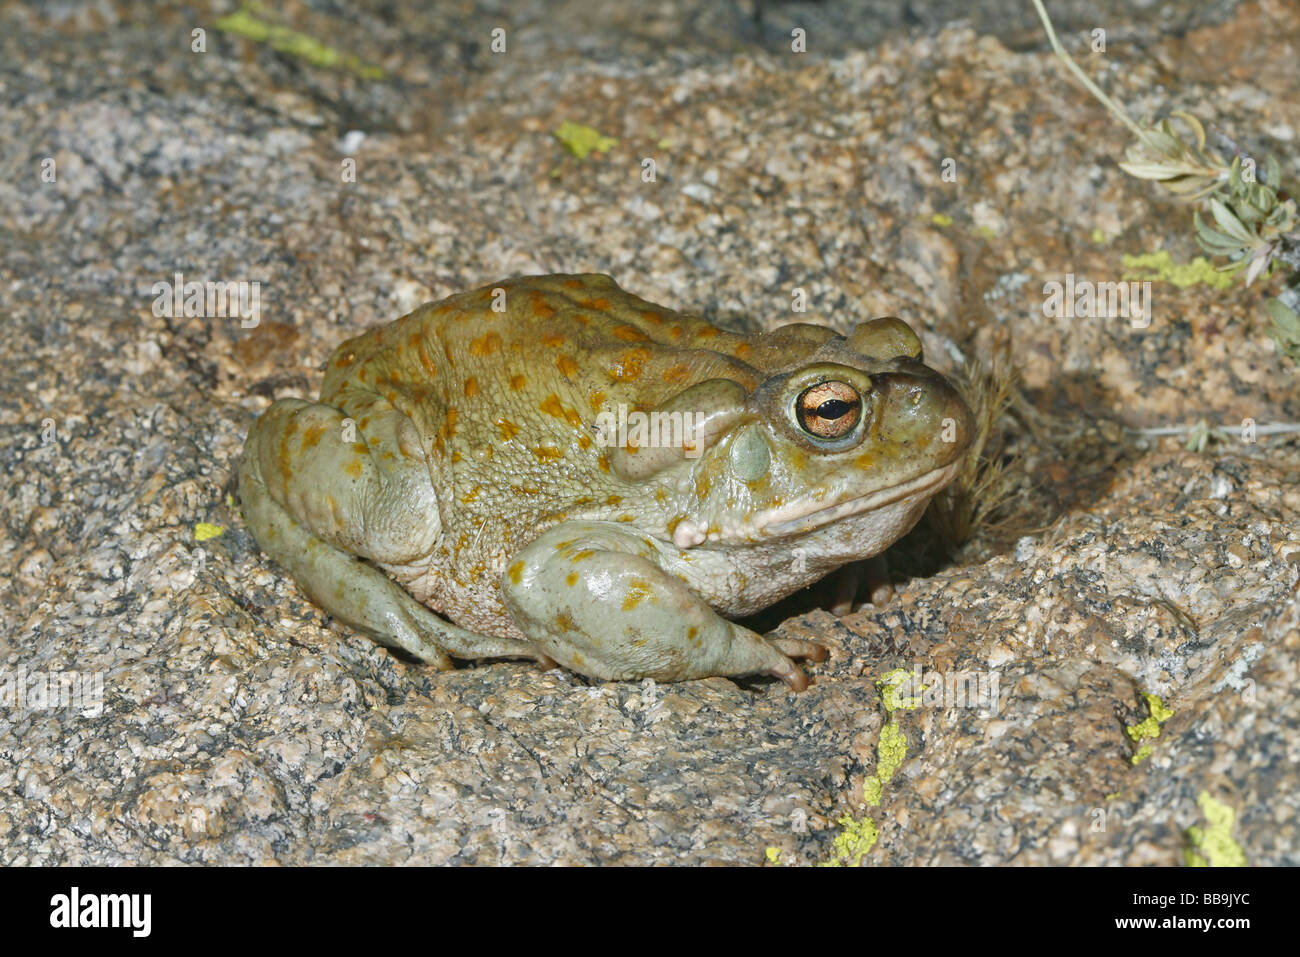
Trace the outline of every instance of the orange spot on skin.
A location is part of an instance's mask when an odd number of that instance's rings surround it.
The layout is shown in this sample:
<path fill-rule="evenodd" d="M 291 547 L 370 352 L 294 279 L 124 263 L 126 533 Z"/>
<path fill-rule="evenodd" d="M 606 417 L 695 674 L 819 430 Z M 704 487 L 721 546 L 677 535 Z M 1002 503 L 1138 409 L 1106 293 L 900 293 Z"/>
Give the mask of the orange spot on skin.
<path fill-rule="evenodd" d="M 477 379 L 471 376 L 466 379 L 464 383 L 464 394 L 467 399 L 471 399 L 475 397 L 479 394 L 479 389 Z"/>
<path fill-rule="evenodd" d="M 571 556 L 570 561 L 573 563 L 586 560 L 595 554 L 594 550 L 588 550 L 582 550 Z"/>
<path fill-rule="evenodd" d="M 640 314 L 642 319 L 651 324 L 656 325 L 661 325 L 664 321 L 663 316 L 658 313 L 651 311 L 642 311 Z"/>
<path fill-rule="evenodd" d="M 551 318 L 555 315 L 556 311 L 545 299 L 542 294 L 538 292 L 534 292 L 530 299 L 530 304 L 532 311 L 536 317 L 543 319 L 547 319 Z"/>
<path fill-rule="evenodd" d="M 744 359 L 748 358 L 752 353 L 752 346 L 748 343 L 742 342 L 735 347 L 734 354 L 737 358 Z"/>
<path fill-rule="evenodd" d="M 577 584 L 579 575 L 575 572 L 570 572 L 565 579 L 567 585 L 571 587 Z"/>
<path fill-rule="evenodd" d="M 574 359 L 567 355 L 562 355 L 557 358 L 556 363 L 557 369 L 567 378 L 571 378 L 578 372 L 578 365 Z"/>
<path fill-rule="evenodd" d="M 621 325 L 613 328 L 610 332 L 614 337 L 626 342 L 641 342 L 647 340 L 647 336 L 638 329 L 630 325 Z"/>
<path fill-rule="evenodd" d="M 365 455 L 369 453 L 369 449 L 367 445 L 363 443 L 354 443 L 353 446 L 354 453 L 361 455 Z"/>
<path fill-rule="evenodd" d="M 598 311 L 604 312 L 610 310 L 610 304 L 608 300 L 602 297 L 593 299 L 579 300 L 579 304 L 583 307 Z"/>
<path fill-rule="evenodd" d="M 711 326 L 703 325 L 695 334 L 696 338 L 701 339 L 713 338 L 720 334 L 721 330 Z"/>
<path fill-rule="evenodd" d="M 679 384 L 685 382 L 689 377 L 689 371 L 685 365 L 678 363 L 665 370 L 662 376 L 664 382 L 672 384 Z"/>
<path fill-rule="evenodd" d="M 585 434 L 581 434 L 578 439 L 578 443 L 581 449 L 586 450 L 592 446 L 593 442 L 591 438 Z"/>
<path fill-rule="evenodd" d="M 651 353 L 647 348 L 629 349 L 611 363 L 607 371 L 611 378 L 620 381 L 636 381 L 640 377 L 643 364 L 651 358 Z"/>
<path fill-rule="evenodd" d="M 552 330 L 545 333 L 539 338 L 542 345 L 553 348 L 561 346 L 566 340 L 565 334 Z"/>
<path fill-rule="evenodd" d="M 428 349 L 428 345 L 423 336 L 417 335 L 412 337 L 421 366 L 427 376 L 436 376 L 437 372 L 437 368 Z"/>
<path fill-rule="evenodd" d="M 460 500 L 464 503 L 469 503 L 475 500 L 479 495 L 481 491 L 481 486 L 476 485 L 473 489 L 466 493 Z"/>
<path fill-rule="evenodd" d="M 496 424 L 500 435 L 503 440 L 508 441 L 512 440 L 518 435 L 520 428 L 518 425 L 507 419 L 501 417 L 496 420 Z"/>
<path fill-rule="evenodd" d="M 583 288 L 583 284 L 581 280 L 574 278 L 570 278 L 563 281 L 563 286 L 570 289 L 579 289 Z"/>
<path fill-rule="evenodd" d="M 603 454 L 598 461 L 598 466 L 602 472 L 609 473 L 610 467 L 607 459 Z"/>
<path fill-rule="evenodd" d="M 363 367 L 357 373 L 358 381 L 365 383 L 367 379 L 367 369 Z"/>
<path fill-rule="evenodd" d="M 577 631 L 574 621 L 566 614 L 562 612 L 557 614 L 554 620 L 555 627 L 559 630 L 564 631 Z"/>
<path fill-rule="evenodd" d="M 450 457 L 450 459 L 453 464 L 461 461 L 462 457 L 460 451 L 453 451 Z"/>
<path fill-rule="evenodd" d="M 552 462 L 563 458 L 563 451 L 555 447 L 545 446 L 532 448 L 532 451 L 539 460 Z"/>
<path fill-rule="evenodd" d="M 604 392 L 599 390 L 595 390 L 590 393 L 589 398 L 593 411 L 600 412 L 603 406 L 604 401 L 606 397 Z"/>
<path fill-rule="evenodd" d="M 456 434 L 458 417 L 458 409 L 451 407 L 447 409 L 441 433 L 445 438 L 450 438 Z"/>
<path fill-rule="evenodd" d="M 525 387 L 527 383 L 526 377 L 520 374 L 515 374 L 510 381 L 510 386 L 513 391 L 520 391 Z"/>
<path fill-rule="evenodd" d="M 613 506 L 622 503 L 622 497 L 617 495 L 609 495 L 606 500 L 606 504 Z"/>
<path fill-rule="evenodd" d="M 453 351 L 451 343 L 445 341 L 443 345 L 444 354 L 449 367 L 453 369 L 456 367 Z"/>
<path fill-rule="evenodd" d="M 676 325 L 670 328 L 669 333 L 670 336 L 675 339 L 681 338 L 683 334 L 683 329 L 680 325 Z"/>
<path fill-rule="evenodd" d="M 517 585 L 521 582 L 524 563 L 521 559 L 509 567 L 508 573 L 512 583 Z"/>
<path fill-rule="evenodd" d="M 355 479 L 361 478 L 362 470 L 362 462 L 358 459 L 353 459 L 345 468 L 345 472 L 351 477 Z"/>
<path fill-rule="evenodd" d="M 356 357 L 354 352 L 349 351 L 340 355 L 336 360 L 335 365 L 339 368 L 345 368 L 354 362 Z"/>
<path fill-rule="evenodd" d="M 572 316 L 573 321 L 583 325 L 586 325 L 590 323 L 590 318 L 584 314 L 579 313 Z"/>
<path fill-rule="evenodd" d="M 631 578 L 622 605 L 622 611 L 631 611 L 642 601 L 650 595 L 650 586 L 648 581 L 638 578 Z"/>
<path fill-rule="evenodd" d="M 564 414 L 563 407 L 557 395 L 552 392 L 538 407 L 540 411 L 558 418 L 562 418 Z"/>
<path fill-rule="evenodd" d="M 325 427 L 321 425 L 311 425 L 304 431 L 301 443 L 301 449 L 310 448 L 316 446 L 319 442 L 325 431 Z"/>
<path fill-rule="evenodd" d="M 480 357 L 492 355 L 499 351 L 502 345 L 502 340 L 500 334 L 493 332 L 489 332 L 471 342 L 470 349 L 471 355 Z"/>

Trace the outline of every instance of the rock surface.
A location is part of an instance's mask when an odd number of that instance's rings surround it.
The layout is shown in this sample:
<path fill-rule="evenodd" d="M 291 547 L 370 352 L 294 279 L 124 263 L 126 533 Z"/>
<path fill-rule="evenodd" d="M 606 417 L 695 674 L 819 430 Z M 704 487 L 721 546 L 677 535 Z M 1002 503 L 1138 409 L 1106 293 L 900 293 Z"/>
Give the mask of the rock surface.
<path fill-rule="evenodd" d="M 658 5 L 636 17 L 576 0 L 507 23 L 496 13 L 352 2 L 353 21 L 291 3 L 284 23 L 345 55 L 331 66 L 251 38 L 235 7 L 99 1 L 0 11 L 0 299 L 9 355 L 0 371 L 0 609 L 0 863 L 817 863 L 1179 863 L 1220 806 L 1232 809 L 1231 844 L 1252 864 L 1299 864 L 1300 442 L 1286 434 L 1186 451 L 1139 428 L 1300 422 L 1300 374 L 1272 353 L 1259 288 L 1153 285 L 1151 322 L 1043 318 L 1043 283 L 1066 275 L 1119 281 L 1124 253 L 1193 258 L 1188 212 L 1115 168 L 1127 135 L 1059 69 L 1021 3 L 927 5 L 923 24 L 889 20 L 898 4 Z M 439 674 L 403 661 L 329 621 L 254 548 L 230 497 L 244 430 L 274 396 L 313 393 L 334 344 L 425 301 L 514 273 L 608 271 L 632 292 L 740 329 L 810 318 L 844 328 L 865 317 L 897 313 L 920 327 L 935 365 L 1005 349 L 1023 371 L 1024 410 L 1007 425 L 1025 472 L 1019 539 L 987 542 L 876 606 L 839 619 L 814 611 L 780 625 L 833 649 L 802 696 L 767 681 L 601 684 L 515 662 Z M 1280 0 L 1205 4 L 1188 0 L 1143 13 L 1121 3 L 1049 3 L 1086 68 L 1138 116 L 1179 107 L 1298 168 L 1300 10 Z M 261 282 L 261 321 L 155 316 L 153 283 L 185 278 Z M 619 143 L 580 160 L 551 136 L 566 120 L 593 127 Z M 84 678 L 81 701 L 54 708 L 31 692 L 48 674 Z M 881 692 L 895 669 L 920 672 L 919 702 Z M 1090 55 L 1078 39 L 1099 23 L 1111 37 L 1106 55 Z M 807 22 L 809 53 L 790 53 L 789 29 Z M 490 52 L 492 27 L 507 27 L 508 52 Z M 794 288 L 807 290 L 808 314 L 791 314 Z M 206 27 L 206 52 L 191 52 L 192 28 Z"/>

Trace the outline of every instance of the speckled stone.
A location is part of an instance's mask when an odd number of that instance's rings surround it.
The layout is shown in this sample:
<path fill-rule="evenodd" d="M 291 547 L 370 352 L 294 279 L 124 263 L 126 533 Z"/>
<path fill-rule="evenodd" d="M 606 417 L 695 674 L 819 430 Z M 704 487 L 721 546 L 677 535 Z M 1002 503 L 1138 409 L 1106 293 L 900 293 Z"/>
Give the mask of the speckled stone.
<path fill-rule="evenodd" d="M 1200 454 L 1133 436 L 1138 427 L 1300 420 L 1300 375 L 1272 353 L 1261 308 L 1266 289 L 1155 286 L 1153 324 L 1043 318 L 1042 283 L 1065 274 L 1120 280 L 1122 255 L 1167 249 L 1179 262 L 1194 256 L 1185 210 L 1115 168 L 1126 135 L 1060 71 L 1023 8 L 927 5 L 922 30 L 888 19 L 895 4 L 858 3 L 808 9 L 810 53 L 788 52 L 800 7 L 701 13 L 672 2 L 629 14 L 576 0 L 512 21 L 508 54 L 488 51 L 498 12 L 354 2 L 354 23 L 296 4 L 293 25 L 387 71 L 383 81 L 310 65 L 211 27 L 232 6 L 95 2 L 5 6 L 0 25 L 0 307 L 7 343 L 0 375 L 0 676 L 73 671 L 102 680 L 102 703 L 87 708 L 0 705 L 0 863 L 762 863 L 770 846 L 783 864 L 828 861 L 842 816 L 871 817 L 881 834 L 864 863 L 1179 863 L 1203 792 L 1236 810 L 1234 836 L 1251 864 L 1299 864 L 1300 450 L 1295 439 L 1216 443 Z M 839 619 L 815 611 L 780 626 L 832 648 L 801 696 L 769 681 L 599 684 L 518 662 L 432 673 L 332 624 L 256 550 L 234 507 L 232 475 L 248 424 L 275 396 L 315 392 L 323 360 L 340 340 L 423 302 L 514 273 L 608 271 L 632 292 L 740 329 L 898 314 L 919 326 L 934 365 L 1006 347 L 1022 369 L 1027 406 L 1011 429 L 1027 475 L 1023 535 L 902 585 L 890 603 Z M 1112 43 L 1084 65 L 1137 114 L 1183 107 L 1256 147 L 1291 155 L 1300 124 L 1300 11 L 1281 0 L 1162 3 L 1158 12 L 1092 0 L 1058 5 L 1071 44 L 1101 15 Z M 261 282 L 261 323 L 153 316 L 151 285 L 174 276 Z M 936 700 L 887 713 L 876 683 L 895 668 L 997 682 L 997 700 Z M 606 155 L 577 160 L 550 136 L 565 120 L 588 124 L 620 141 Z M 886 723 L 907 748 L 875 807 L 863 807 Z M 1148 718 L 1148 693 L 1173 710 L 1143 761 L 1125 728 Z M 207 24 L 207 53 L 190 52 L 190 29 Z M 357 182 L 341 181 L 342 145 L 357 162 Z M 794 288 L 808 292 L 808 314 L 790 312 Z M 40 181 L 44 158 L 56 160 L 57 183 Z M 957 160 L 957 182 L 941 179 L 943 158 Z M 200 542 L 198 522 L 225 529 Z"/>

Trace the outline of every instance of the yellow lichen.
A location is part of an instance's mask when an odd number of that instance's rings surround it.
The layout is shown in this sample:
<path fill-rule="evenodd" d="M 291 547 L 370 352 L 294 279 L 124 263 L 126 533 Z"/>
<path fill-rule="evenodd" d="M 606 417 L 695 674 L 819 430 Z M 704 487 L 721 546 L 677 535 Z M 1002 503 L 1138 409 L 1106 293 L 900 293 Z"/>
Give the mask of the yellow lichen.
<path fill-rule="evenodd" d="M 584 159 L 592 152 L 607 152 L 619 142 L 616 138 L 606 137 L 591 127 L 566 121 L 552 134 L 566 150 L 579 159 Z"/>
<path fill-rule="evenodd" d="M 833 857 L 820 865 L 832 867 L 850 866 L 861 867 L 861 860 L 872 848 L 878 839 L 879 833 L 873 820 L 869 817 L 865 817 L 861 820 L 855 820 L 850 814 L 845 814 L 836 822 L 843 828 L 833 841 Z"/>
<path fill-rule="evenodd" d="M 242 36 L 254 41 L 268 43 L 273 49 L 320 67 L 341 67 L 349 70 L 364 79 L 379 79 L 385 75 L 381 68 L 364 64 L 356 56 L 344 53 L 300 32 L 262 19 L 258 16 L 259 8 L 254 4 L 244 6 L 233 13 L 217 19 L 213 25 L 219 30 Z"/>
<path fill-rule="evenodd" d="M 1169 253 L 1163 250 L 1155 253 L 1136 255 L 1124 255 L 1121 260 L 1126 271 L 1123 280 L 1155 280 L 1168 282 L 1179 288 L 1187 288 L 1202 282 L 1218 290 L 1230 288 L 1234 284 L 1231 276 L 1217 270 L 1211 262 L 1199 256 L 1188 263 L 1174 263 Z"/>
<path fill-rule="evenodd" d="M 925 691 L 923 686 L 916 689 L 917 696 L 900 697 L 900 687 L 910 680 L 913 673 L 897 667 L 876 681 L 876 686 L 889 719 L 883 724 L 877 746 L 877 768 L 863 781 L 863 807 L 880 805 L 885 787 L 905 760 L 907 752 L 907 739 L 893 713 L 898 710 L 915 710 L 922 702 L 919 692 Z M 834 841 L 832 858 L 821 866 L 860 866 L 861 859 L 875 844 L 880 834 L 873 818 L 866 816 L 859 820 L 846 813 L 837 822 L 843 829 Z"/>
<path fill-rule="evenodd" d="M 1160 698 L 1153 694 L 1145 693 L 1144 697 L 1148 706 L 1149 717 L 1136 724 L 1125 727 L 1127 735 L 1140 747 L 1130 758 L 1131 764 L 1138 764 L 1152 753 L 1152 747 L 1148 742 L 1159 737 L 1161 725 L 1174 715 L 1174 711 L 1164 705 Z"/>
<path fill-rule="evenodd" d="M 1187 829 L 1186 834 L 1189 846 L 1183 850 L 1187 866 L 1245 866 L 1247 862 L 1244 851 L 1231 835 L 1235 822 L 1235 812 L 1232 807 L 1215 799 L 1204 790 L 1198 797 L 1198 803 L 1207 822 L 1207 827 L 1193 826 Z"/>
<path fill-rule="evenodd" d="M 194 530 L 195 540 L 200 542 L 209 540 L 218 537 L 224 533 L 226 527 L 204 522 L 195 523 Z"/>

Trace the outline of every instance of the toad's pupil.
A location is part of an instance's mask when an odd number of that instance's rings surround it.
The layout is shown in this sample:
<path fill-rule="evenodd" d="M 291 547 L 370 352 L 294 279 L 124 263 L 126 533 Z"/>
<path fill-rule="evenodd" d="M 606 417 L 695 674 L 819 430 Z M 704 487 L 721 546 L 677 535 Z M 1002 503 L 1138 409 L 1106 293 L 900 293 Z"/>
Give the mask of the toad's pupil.
<path fill-rule="evenodd" d="M 841 418 L 853 409 L 858 404 L 836 399 L 824 401 L 817 409 L 816 415 L 821 419 L 832 420 Z"/>

